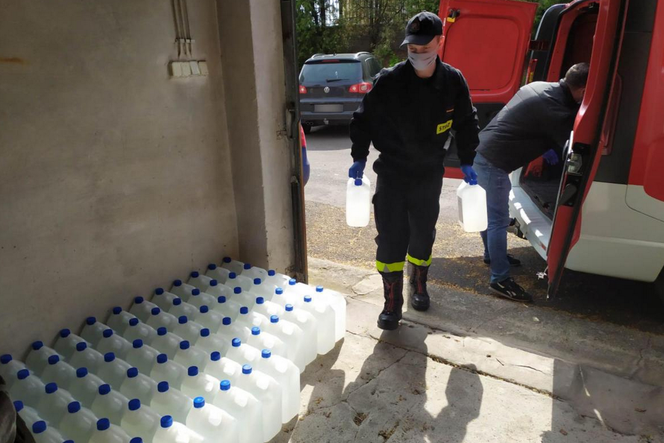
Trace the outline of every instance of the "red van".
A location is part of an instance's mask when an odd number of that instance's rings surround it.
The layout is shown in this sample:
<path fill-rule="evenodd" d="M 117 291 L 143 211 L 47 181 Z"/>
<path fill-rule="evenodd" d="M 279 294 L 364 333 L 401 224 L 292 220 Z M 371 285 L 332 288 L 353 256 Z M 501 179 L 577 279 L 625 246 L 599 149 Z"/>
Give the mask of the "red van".
<path fill-rule="evenodd" d="M 483 127 L 526 81 L 558 81 L 572 64 L 583 62 L 591 63 L 587 91 L 568 141 L 564 162 L 552 167 L 540 159 L 513 173 L 510 209 L 519 231 L 548 263 L 549 297 L 556 293 L 565 269 L 655 283 L 661 295 L 664 291 L 664 86 L 664 0 L 578 0 L 554 6 L 545 12 L 533 40 L 531 31 L 537 4 L 505 0 L 441 0 L 439 13 L 445 24 L 439 53 L 442 60 L 460 69 L 467 78 Z M 450 152 L 451 166 L 456 157 Z"/>

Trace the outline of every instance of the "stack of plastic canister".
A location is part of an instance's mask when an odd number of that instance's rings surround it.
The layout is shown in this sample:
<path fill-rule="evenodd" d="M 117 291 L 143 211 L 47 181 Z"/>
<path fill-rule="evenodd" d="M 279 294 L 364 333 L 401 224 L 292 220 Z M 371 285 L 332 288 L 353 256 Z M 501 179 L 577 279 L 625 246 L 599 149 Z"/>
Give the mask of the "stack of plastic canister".
<path fill-rule="evenodd" d="M 67 329 L 60 331 L 52 349 L 40 341 L 33 343 L 24 364 L 7 354 L 0 356 L 0 374 L 6 381 L 17 412 L 31 430 L 37 442 L 114 443 L 227 442 L 258 443 L 270 441 L 299 412 L 300 374 L 318 355 L 328 353 L 345 334 L 346 304 L 343 294 L 301 283 L 287 276 L 224 257 L 221 265 L 210 264 L 204 273 L 192 272 L 186 282 L 176 279 L 169 290 L 157 288 L 151 298 L 136 297 L 129 311 L 114 307 L 104 324 L 94 317 L 88 317 L 78 335 Z"/>

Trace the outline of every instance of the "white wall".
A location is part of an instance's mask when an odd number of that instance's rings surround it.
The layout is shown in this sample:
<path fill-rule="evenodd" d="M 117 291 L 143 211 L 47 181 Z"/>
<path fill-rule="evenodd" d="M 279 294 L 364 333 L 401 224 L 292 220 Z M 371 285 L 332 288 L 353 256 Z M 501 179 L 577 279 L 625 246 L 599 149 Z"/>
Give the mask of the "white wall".
<path fill-rule="evenodd" d="M 0 351 L 21 354 L 32 340 L 50 341 L 60 327 L 78 328 L 87 314 L 103 317 L 112 305 L 128 306 L 133 295 L 148 295 L 152 289 L 229 254 L 284 270 L 292 263 L 292 234 L 288 188 L 289 163 L 283 128 L 283 68 L 281 56 L 278 2 L 252 1 L 249 15 L 228 16 L 223 8 L 241 8 L 246 2 L 202 0 L 188 1 L 195 59 L 208 61 L 210 74 L 208 78 L 170 79 L 166 64 L 177 57 L 170 0 L 116 0 L 108 2 L 77 2 L 60 0 L 0 1 L 0 243 Z M 247 44 L 238 42 L 228 33 L 232 23 L 250 37 Z M 252 34 L 262 45 L 253 45 Z"/>

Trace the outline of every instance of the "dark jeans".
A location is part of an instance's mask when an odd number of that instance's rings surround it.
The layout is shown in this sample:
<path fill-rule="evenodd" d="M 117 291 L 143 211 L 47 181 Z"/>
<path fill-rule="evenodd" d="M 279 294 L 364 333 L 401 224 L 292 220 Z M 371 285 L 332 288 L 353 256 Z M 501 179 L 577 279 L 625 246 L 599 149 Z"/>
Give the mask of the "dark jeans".
<path fill-rule="evenodd" d="M 378 175 L 376 192 L 373 198 L 375 219 L 378 233 L 376 240 L 378 246 L 376 257 L 378 270 L 382 272 L 393 272 L 403 270 L 406 254 L 410 262 L 422 266 L 430 266 L 433 243 L 435 239 L 435 227 L 439 213 L 439 201 L 442 185 L 442 171 L 440 175 L 425 177 L 402 177 Z"/>
<path fill-rule="evenodd" d="M 509 196 L 511 189 L 511 184 L 508 173 L 492 164 L 478 153 L 473 166 L 478 176 L 478 184 L 487 192 L 488 228 L 481 235 L 485 249 L 485 259 L 491 259 L 491 283 L 503 281 L 510 276 L 510 266 L 507 256 L 507 230 L 510 221 L 509 210 Z"/>

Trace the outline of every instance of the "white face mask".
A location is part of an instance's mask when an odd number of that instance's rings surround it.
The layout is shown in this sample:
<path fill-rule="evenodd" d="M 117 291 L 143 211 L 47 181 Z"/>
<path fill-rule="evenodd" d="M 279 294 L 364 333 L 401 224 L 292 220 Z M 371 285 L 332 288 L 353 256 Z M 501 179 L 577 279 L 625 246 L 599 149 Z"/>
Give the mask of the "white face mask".
<path fill-rule="evenodd" d="M 408 58 L 414 69 L 420 71 L 424 70 L 432 64 L 436 60 L 437 54 L 436 48 L 434 48 L 428 52 L 420 53 L 416 53 L 408 52 Z"/>

